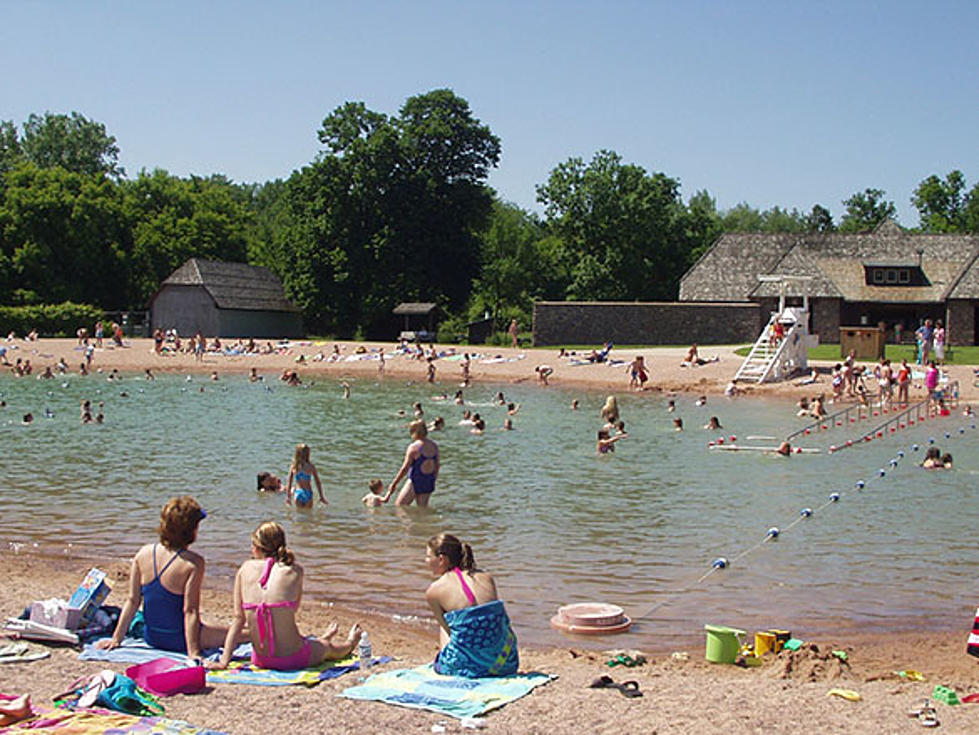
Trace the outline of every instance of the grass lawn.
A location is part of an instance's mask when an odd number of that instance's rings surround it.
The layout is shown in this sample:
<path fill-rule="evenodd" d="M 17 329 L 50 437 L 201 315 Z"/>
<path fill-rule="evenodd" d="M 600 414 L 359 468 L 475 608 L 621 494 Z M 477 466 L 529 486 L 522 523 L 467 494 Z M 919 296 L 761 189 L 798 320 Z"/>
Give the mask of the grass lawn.
<path fill-rule="evenodd" d="M 979 346 L 957 346 L 946 350 L 946 364 L 957 364 L 974 365 L 979 364 Z M 842 357 L 839 343 L 824 343 L 808 350 L 808 360 L 841 361 Z M 885 356 L 893 362 L 899 363 L 903 359 L 913 362 L 916 357 L 916 349 L 914 345 L 907 344 L 897 345 L 888 343 L 885 347 Z M 737 350 L 736 354 L 743 356 L 749 355 L 750 347 L 746 346 Z"/>

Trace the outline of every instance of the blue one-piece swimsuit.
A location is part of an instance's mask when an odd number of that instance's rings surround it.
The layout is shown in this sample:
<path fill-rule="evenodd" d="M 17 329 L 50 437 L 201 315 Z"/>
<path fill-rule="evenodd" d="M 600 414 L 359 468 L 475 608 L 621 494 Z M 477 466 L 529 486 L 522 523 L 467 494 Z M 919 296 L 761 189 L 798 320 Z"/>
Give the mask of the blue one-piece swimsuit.
<path fill-rule="evenodd" d="M 430 473 L 423 472 L 422 465 L 425 461 L 432 461 L 436 464 L 438 457 L 438 451 L 433 455 L 427 457 L 421 454 L 421 449 L 419 449 L 419 455 L 412 463 L 409 470 L 409 475 L 414 493 L 419 495 L 433 493 L 435 486 L 436 474 L 434 470 Z"/>
<path fill-rule="evenodd" d="M 144 640 L 151 646 L 159 649 L 183 653 L 187 651 L 184 627 L 184 595 L 171 592 L 162 585 L 160 578 L 173 561 L 181 554 L 182 550 L 178 550 L 161 570 L 157 571 L 156 556 L 156 543 L 153 550 L 154 579 L 141 587 L 143 599 L 144 619 Z"/>

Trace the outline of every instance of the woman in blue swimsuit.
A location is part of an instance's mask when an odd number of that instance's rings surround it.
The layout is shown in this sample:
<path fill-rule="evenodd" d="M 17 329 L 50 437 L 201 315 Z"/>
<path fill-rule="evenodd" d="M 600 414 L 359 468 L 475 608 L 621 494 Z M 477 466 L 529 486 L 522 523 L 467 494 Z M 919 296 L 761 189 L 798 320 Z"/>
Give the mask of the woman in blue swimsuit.
<path fill-rule="evenodd" d="M 385 503 L 390 497 L 399 483 L 407 474 L 409 478 L 400 491 L 395 501 L 395 506 L 408 506 L 414 501 L 421 507 L 427 507 L 431 493 L 435 491 L 435 484 L 440 466 L 438 445 L 427 437 L 427 427 L 423 418 L 411 422 L 409 429 L 413 440 L 406 450 L 404 462 L 390 485 L 384 498 Z"/>
<path fill-rule="evenodd" d="M 187 495 L 169 500 L 162 510 L 159 531 L 159 542 L 143 546 L 134 557 L 131 567 L 129 593 L 112 637 L 98 641 L 95 646 L 105 649 L 118 647 L 126 635 L 135 614 L 142 602 L 144 619 L 144 639 L 152 647 L 186 654 L 192 658 L 200 658 L 203 649 L 217 647 L 223 644 L 228 628 L 206 624 L 200 618 L 200 592 L 205 569 L 204 558 L 187 548 L 196 540 L 198 524 L 206 515 L 196 500 Z"/>

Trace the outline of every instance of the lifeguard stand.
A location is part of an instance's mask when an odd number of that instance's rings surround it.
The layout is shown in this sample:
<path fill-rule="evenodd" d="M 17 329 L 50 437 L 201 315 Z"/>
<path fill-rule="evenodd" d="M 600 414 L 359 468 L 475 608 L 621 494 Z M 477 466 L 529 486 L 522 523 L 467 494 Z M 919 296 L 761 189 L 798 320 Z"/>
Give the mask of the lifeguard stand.
<path fill-rule="evenodd" d="M 808 368 L 807 351 L 815 342 L 815 337 L 808 332 L 809 314 L 808 283 L 813 277 L 782 274 L 758 275 L 758 280 L 763 283 L 777 283 L 779 290 L 779 302 L 777 310 L 771 313 L 768 322 L 735 376 L 735 380 L 748 381 L 760 383 L 772 380 L 784 380 L 799 371 L 804 371 Z M 787 306 L 785 302 L 789 285 L 794 285 L 801 293 L 803 303 L 801 307 Z M 776 323 L 780 326 L 782 334 L 781 339 L 777 335 Z"/>

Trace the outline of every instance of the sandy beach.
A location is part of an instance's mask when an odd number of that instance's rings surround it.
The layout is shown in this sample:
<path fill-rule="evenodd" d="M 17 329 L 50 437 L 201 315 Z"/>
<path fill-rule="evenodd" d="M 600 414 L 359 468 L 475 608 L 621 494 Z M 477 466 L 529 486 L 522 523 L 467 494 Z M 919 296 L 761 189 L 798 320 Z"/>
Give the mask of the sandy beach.
<path fill-rule="evenodd" d="M 607 668 L 608 654 L 568 638 L 566 646 L 547 649 L 521 648 L 521 670 L 554 674 L 556 680 L 485 718 L 487 733 L 608 733 L 903 732 L 920 729 L 919 721 L 907 715 L 940 684 L 954 687 L 960 696 L 979 691 L 979 662 L 964 653 L 970 621 L 934 621 L 935 629 L 877 635 L 840 620 L 836 635 L 808 642 L 800 652 L 766 656 L 761 667 L 748 669 L 705 662 L 703 631 L 695 629 L 666 649 L 641 651 L 650 662 L 634 669 Z M 202 726 L 235 733 L 263 732 L 274 722 L 276 728 L 298 730 L 314 724 L 335 733 L 440 732 L 462 732 L 460 722 L 432 713 L 335 697 L 339 691 L 358 682 L 355 673 L 310 688 L 219 685 L 194 696 L 179 695 L 165 700 L 168 715 Z M 304 381 L 426 380 L 426 362 L 398 357 L 387 360 L 380 376 L 377 360 L 314 361 L 316 354 L 331 355 L 333 343 L 296 345 L 278 354 L 251 356 L 206 355 L 200 363 L 191 355 L 156 355 L 151 340 L 135 340 L 125 346 L 95 351 L 93 370 L 242 374 L 253 368 L 271 380 L 285 369 L 297 369 Z M 471 370 L 475 385 L 536 381 L 535 365 L 552 366 L 551 386 L 603 392 L 626 392 L 629 378 L 626 364 L 573 366 L 553 349 L 480 348 Z M 69 596 L 87 570 L 96 563 L 108 573 L 115 589 L 107 603 L 121 605 L 128 568 L 124 563 L 63 556 L 51 558 L 6 549 L 3 567 L 7 592 L 0 607 L 4 616 L 17 616 L 32 600 Z M 324 604 L 306 603 L 300 613 L 300 628 L 313 633 L 335 620 L 342 629 L 358 619 L 371 633 L 375 654 L 397 657 L 385 669 L 414 666 L 432 660 L 437 648 L 435 627 L 364 616 Z M 650 369 L 650 398 L 665 390 L 720 394 L 741 362 L 732 348 L 702 348 L 701 355 L 720 359 L 696 368 L 680 368 L 685 348 L 651 348 L 611 355 L 627 361 L 642 353 Z M 3 665 L 2 693 L 28 693 L 43 706 L 79 676 L 107 668 L 122 671 L 126 666 L 79 661 L 72 648 L 53 648 L 50 659 Z M 73 374 L 84 358 L 75 340 L 44 339 L 34 343 L 19 342 L 6 358 L 31 358 L 37 374 L 63 356 Z M 228 622 L 231 608 L 230 581 L 208 577 L 201 604 L 205 619 Z M 979 707 L 936 704 L 942 733 L 979 733 Z M 760 394 L 795 398 L 829 390 L 828 374 L 818 384 L 799 387 L 788 383 L 751 387 L 741 401 Z M 635 679 L 645 696 L 629 700 L 612 689 L 590 689 L 588 684 L 605 673 L 618 682 Z M 462 378 L 459 361 L 438 360 L 436 380 L 451 396 Z M 964 401 L 977 400 L 970 366 L 952 366 L 949 377 L 959 380 Z M 827 694 L 833 688 L 857 691 L 862 699 L 855 702 Z M 912 669 L 924 673 L 924 681 L 908 681 L 893 672 Z M 357 344 L 339 343 L 344 357 L 356 354 Z M 846 663 L 831 653 L 834 649 L 848 652 Z M 392 347 L 371 342 L 366 348 Z"/>
<path fill-rule="evenodd" d="M 547 365 L 555 369 L 548 382 L 554 386 L 606 392 L 625 392 L 629 390 L 628 363 L 637 355 L 643 355 L 649 372 L 646 393 L 675 392 L 721 394 L 744 359 L 734 353 L 741 345 L 700 347 L 700 356 L 710 362 L 696 367 L 681 367 L 687 348 L 663 347 L 611 351 L 610 362 L 595 364 L 573 364 L 584 360 L 584 353 L 561 358 L 555 348 L 509 348 L 482 346 L 435 346 L 441 352 L 472 353 L 471 383 L 537 382 L 536 365 Z M 95 350 L 92 369 L 142 373 L 147 367 L 156 372 L 201 373 L 245 373 L 254 367 L 262 375 L 275 378 L 286 369 L 296 369 L 303 380 L 386 379 L 421 382 L 427 380 L 427 361 L 400 356 L 386 359 L 381 373 L 378 360 L 364 359 L 378 349 L 390 353 L 396 347 L 393 343 L 299 342 L 272 354 L 248 355 L 205 354 L 200 362 L 192 354 L 155 354 L 152 339 L 125 340 L 124 347 L 114 347 L 107 339 L 103 348 Z M 35 376 L 63 357 L 71 372 L 76 374 L 85 354 L 74 339 L 42 339 L 36 342 L 15 341 L 16 349 L 8 351 L 7 358 L 12 363 L 17 357 L 33 361 Z M 793 381 L 757 385 L 742 384 L 745 394 L 794 397 L 832 393 L 828 374 L 834 363 L 828 360 L 810 363 L 821 371 L 818 383 L 800 386 Z M 451 396 L 461 381 L 460 361 L 441 359 L 436 361 L 436 383 Z M 950 380 L 959 382 L 962 400 L 972 402 L 979 400 L 971 366 L 955 365 L 946 367 Z M 333 353 L 334 344 L 339 347 L 341 359 L 335 362 L 325 359 Z M 925 395 L 922 385 L 912 387 L 912 398 Z M 368 352 L 358 355 L 358 348 Z"/>

